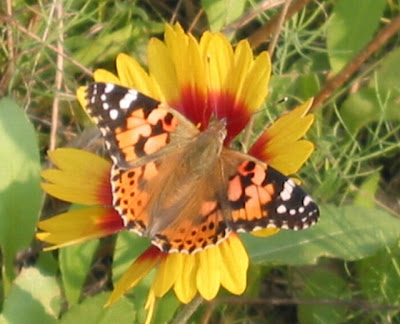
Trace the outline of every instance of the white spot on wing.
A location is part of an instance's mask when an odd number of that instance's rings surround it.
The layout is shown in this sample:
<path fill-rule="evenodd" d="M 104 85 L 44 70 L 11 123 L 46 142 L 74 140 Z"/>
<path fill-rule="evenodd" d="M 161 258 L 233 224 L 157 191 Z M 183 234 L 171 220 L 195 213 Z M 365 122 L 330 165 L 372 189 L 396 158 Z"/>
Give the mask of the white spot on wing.
<path fill-rule="evenodd" d="M 108 83 L 107 83 L 104 90 L 105 93 L 109 93 L 114 90 L 115 86 L 114 84 Z"/>
<path fill-rule="evenodd" d="M 119 104 L 121 109 L 128 109 L 133 101 L 137 100 L 138 93 L 136 90 L 130 89 L 120 101 Z"/>
<path fill-rule="evenodd" d="M 117 159 L 114 155 L 110 155 L 111 158 L 114 164 L 117 164 L 118 160 Z"/>
<path fill-rule="evenodd" d="M 103 102 L 103 108 L 104 110 L 108 110 L 109 108 L 109 104 L 105 102 L 104 104 Z"/>
<path fill-rule="evenodd" d="M 116 120 L 118 117 L 119 113 L 117 109 L 112 109 L 111 111 L 110 109 L 109 116 L 111 120 Z"/>
<path fill-rule="evenodd" d="M 307 195 L 307 196 L 304 197 L 303 201 L 303 205 L 306 206 L 307 206 L 313 201 L 311 197 Z"/>
<path fill-rule="evenodd" d="M 102 94 L 100 97 L 100 98 L 102 101 L 106 101 L 107 97 L 105 94 Z"/>
<path fill-rule="evenodd" d="M 291 199 L 292 193 L 295 186 L 295 183 L 290 179 L 289 179 L 285 181 L 282 192 L 281 191 L 280 196 L 283 201 L 287 201 Z"/>
<path fill-rule="evenodd" d="M 291 194 L 286 191 L 282 191 L 280 194 L 281 199 L 284 201 L 286 201 L 290 199 L 291 198 Z"/>
<path fill-rule="evenodd" d="M 283 205 L 279 205 L 276 210 L 278 214 L 283 214 L 287 212 L 287 210 L 286 206 L 282 204 Z"/>

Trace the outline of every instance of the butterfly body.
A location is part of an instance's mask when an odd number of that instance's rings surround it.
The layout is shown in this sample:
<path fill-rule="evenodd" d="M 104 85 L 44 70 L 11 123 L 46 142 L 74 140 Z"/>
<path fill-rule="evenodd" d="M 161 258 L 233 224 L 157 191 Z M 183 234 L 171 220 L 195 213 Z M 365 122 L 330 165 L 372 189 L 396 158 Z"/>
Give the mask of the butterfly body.
<path fill-rule="evenodd" d="M 227 133 L 225 120 L 211 120 L 207 129 L 201 132 L 189 121 L 178 112 L 134 90 L 112 84 L 94 83 L 87 88 L 87 110 L 97 124 L 104 138 L 114 164 L 111 173 L 114 207 L 122 217 L 126 226 L 137 233 L 151 238 L 153 243 L 166 252 L 193 253 L 218 243 L 225 239 L 231 231 L 249 231 L 271 227 L 277 227 L 297 230 L 311 226 L 316 222 L 319 214 L 317 206 L 311 198 L 291 180 L 266 164 L 246 154 L 224 147 L 223 143 Z"/>

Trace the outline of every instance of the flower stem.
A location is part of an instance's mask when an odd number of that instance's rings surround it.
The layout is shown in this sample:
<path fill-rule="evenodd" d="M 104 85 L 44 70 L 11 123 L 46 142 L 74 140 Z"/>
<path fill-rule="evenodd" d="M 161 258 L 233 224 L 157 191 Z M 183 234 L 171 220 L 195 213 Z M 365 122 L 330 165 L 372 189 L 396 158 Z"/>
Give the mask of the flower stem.
<path fill-rule="evenodd" d="M 203 302 L 205 300 L 200 296 L 196 296 L 190 303 L 185 306 L 182 310 L 171 323 L 172 324 L 182 324 L 187 323 L 187 322 L 193 314 Z"/>

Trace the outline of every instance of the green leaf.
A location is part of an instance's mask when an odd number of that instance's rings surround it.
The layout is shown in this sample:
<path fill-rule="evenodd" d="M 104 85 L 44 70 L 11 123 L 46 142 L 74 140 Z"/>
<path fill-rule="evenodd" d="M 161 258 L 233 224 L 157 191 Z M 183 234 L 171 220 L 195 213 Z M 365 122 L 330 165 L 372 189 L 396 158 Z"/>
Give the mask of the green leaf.
<path fill-rule="evenodd" d="M 371 40 L 375 33 L 379 24 L 384 9 L 386 5 L 386 0 L 362 0 L 362 6 L 359 0 L 337 0 L 333 14 L 327 26 L 327 46 L 332 70 L 336 73 L 340 71 L 349 61 L 358 52 Z"/>
<path fill-rule="evenodd" d="M 398 101 L 397 103 L 398 97 L 394 92 L 390 92 L 383 90 L 378 93 L 376 88 L 364 88 L 347 98 L 340 109 L 340 115 L 349 132 L 354 135 L 363 127 L 369 123 L 373 122 L 377 122 L 385 120 L 390 121 L 400 121 L 400 111 Z"/>
<path fill-rule="evenodd" d="M 399 96 L 400 92 L 400 76 L 396 67 L 400 66 L 400 48 L 394 50 L 389 53 L 381 60 L 379 69 L 377 71 L 377 75 L 376 80 L 371 78 L 370 87 L 382 89 L 388 91 L 395 91 Z"/>
<path fill-rule="evenodd" d="M 61 276 L 63 283 L 66 297 L 70 306 L 78 302 L 82 288 L 93 260 L 93 256 L 99 244 L 98 240 L 91 241 L 76 245 L 67 247 L 60 249 L 59 259 L 61 272 Z"/>
<path fill-rule="evenodd" d="M 221 30 L 221 28 L 227 25 L 235 20 L 241 16 L 245 8 L 246 0 L 234 0 L 236 1 L 228 0 L 202 0 L 201 2 L 202 6 L 206 13 L 211 31 L 215 32 Z"/>
<path fill-rule="evenodd" d="M 313 227 L 306 230 L 298 231 L 282 230 L 276 235 L 265 238 L 258 238 L 251 235 L 244 235 L 243 239 L 253 262 L 259 263 L 301 265 L 310 264 L 315 264 L 320 257 L 326 257 L 339 258 L 348 261 L 360 259 L 373 254 L 384 247 L 394 244 L 400 236 L 400 220 L 381 210 L 352 205 L 339 207 L 324 204 L 321 208 L 321 220 Z"/>
<path fill-rule="evenodd" d="M 13 266 L 14 257 L 18 250 L 26 248 L 30 245 L 35 229 L 41 203 L 40 176 L 39 178 L 40 167 L 38 146 L 35 131 L 22 109 L 17 106 L 15 102 L 8 98 L 0 99 L 0 151 L 2 155 L 0 161 L 0 241 L 3 257 L 3 274 L 4 286 L 6 294 L 14 277 Z"/>
<path fill-rule="evenodd" d="M 329 299 L 334 300 L 346 300 L 350 299 L 350 294 L 347 282 L 332 270 L 326 269 L 300 269 L 298 274 L 300 275 L 303 288 L 296 296 L 302 300 L 312 299 L 315 300 Z M 329 305 L 298 305 L 298 315 L 299 323 L 328 323 L 332 324 L 337 323 L 342 323 L 346 322 L 347 308 Z"/>
<path fill-rule="evenodd" d="M 74 305 L 71 309 L 67 311 L 60 321 L 63 324 L 74 324 L 78 323 L 93 324 L 101 324 L 118 323 L 122 324 L 127 323 L 134 323 L 135 313 L 133 305 L 124 296 L 114 304 L 108 307 L 103 307 L 109 295 L 108 293 L 102 293 L 92 297 L 85 299 L 82 303 Z"/>
<path fill-rule="evenodd" d="M 150 242 L 148 238 L 140 237 L 134 233 L 128 231 L 124 231 L 119 233 L 116 241 L 112 273 L 112 278 L 114 285 L 116 284 L 121 277 L 138 256 L 139 256 L 150 246 Z M 139 322 L 144 322 L 147 314 L 144 310 L 144 306 L 147 298 L 148 292 L 154 276 L 151 274 L 142 279 L 137 286 L 130 290 L 124 295 L 129 296 L 135 296 L 131 299 L 138 311 L 137 316 Z"/>
<path fill-rule="evenodd" d="M 371 208 L 375 207 L 375 195 L 378 189 L 380 176 L 379 172 L 377 172 L 365 179 L 363 182 L 354 200 L 354 204 L 360 206 L 362 206 Z"/>
<path fill-rule="evenodd" d="M 354 135 L 363 127 L 369 123 L 383 121 L 400 121 L 400 111 L 398 102 L 400 97 L 400 75 L 395 68 L 400 65 L 400 48 L 383 57 L 381 65 L 376 74 L 375 78 L 371 79 L 369 86 L 360 90 L 356 93 L 349 96 L 345 101 L 340 109 L 340 114 L 343 121 L 350 133 Z"/>
<path fill-rule="evenodd" d="M 170 323 L 170 322 L 178 307 L 182 305 L 177 298 L 174 293 L 170 291 L 170 292 L 157 301 L 154 314 L 153 317 L 153 323 Z"/>
<path fill-rule="evenodd" d="M 15 280 L 5 301 L 2 316 L 6 323 L 42 324 L 55 323 L 60 310 L 61 292 L 56 279 L 52 277 L 44 275 L 35 268 L 27 268 L 22 270 Z"/>
<path fill-rule="evenodd" d="M 363 294 L 373 303 L 392 305 L 398 305 L 400 301 L 399 289 L 400 285 L 400 266 L 399 262 L 400 246 L 394 246 L 378 253 L 370 258 L 366 258 L 357 263 L 358 276 L 357 277 L 361 285 Z"/>
<path fill-rule="evenodd" d="M 124 231 L 119 233 L 116 241 L 114 257 L 112 275 L 113 273 L 113 282 L 115 283 L 123 274 L 139 255 L 145 251 L 151 244 L 148 238 L 140 237 L 136 234 L 128 231 Z"/>

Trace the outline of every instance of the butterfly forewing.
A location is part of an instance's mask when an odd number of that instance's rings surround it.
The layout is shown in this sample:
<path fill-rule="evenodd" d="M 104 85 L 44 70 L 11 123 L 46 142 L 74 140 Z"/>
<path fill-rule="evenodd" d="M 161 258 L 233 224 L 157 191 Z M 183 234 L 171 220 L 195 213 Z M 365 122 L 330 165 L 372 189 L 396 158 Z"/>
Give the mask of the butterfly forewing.
<path fill-rule="evenodd" d="M 296 184 L 292 180 L 266 164 L 242 153 L 227 149 L 223 157 L 226 162 L 226 172 L 228 176 L 227 197 L 231 213 L 231 217 L 228 223 L 231 228 L 236 231 L 251 231 L 266 228 L 279 228 L 297 230 L 308 228 L 317 222 L 319 215 L 318 207 L 311 197 L 305 193 L 303 189 Z"/>
<path fill-rule="evenodd" d="M 88 113 L 90 114 L 100 130 L 105 140 L 106 146 L 114 163 L 123 168 L 127 168 L 144 164 L 158 158 L 163 155 L 163 151 L 168 148 L 173 141 L 173 134 L 179 132 L 182 121 L 180 114 L 170 109 L 158 101 L 151 98 L 135 90 L 108 83 L 93 83 L 87 87 L 86 98 L 87 103 L 86 105 Z M 194 126 L 184 134 L 189 137 L 198 132 Z M 182 124 L 187 124 L 184 120 Z M 175 135 L 175 140 L 179 137 Z"/>

